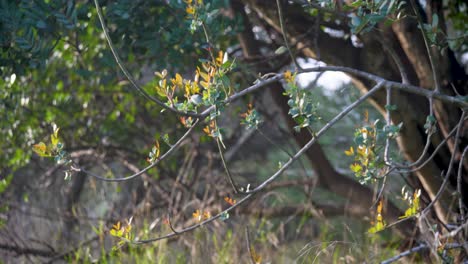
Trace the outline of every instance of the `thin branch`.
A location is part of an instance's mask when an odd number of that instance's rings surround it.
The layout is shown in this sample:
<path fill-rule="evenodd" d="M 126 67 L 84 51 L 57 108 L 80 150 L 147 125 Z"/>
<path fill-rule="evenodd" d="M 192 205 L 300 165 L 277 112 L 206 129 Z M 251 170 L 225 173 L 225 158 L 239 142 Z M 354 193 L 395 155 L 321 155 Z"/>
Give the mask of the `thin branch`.
<path fill-rule="evenodd" d="M 178 233 L 174 228 L 172 224 L 172 222 L 170 216 L 169 217 L 168 215 L 167 220 L 169 227 L 173 233 L 178 234 Z"/>
<path fill-rule="evenodd" d="M 409 80 L 408 75 L 404 68 L 403 63 L 400 59 L 395 51 L 391 46 L 386 43 L 390 42 L 386 36 L 384 34 L 380 33 L 379 37 L 375 38 L 382 46 L 387 53 L 388 53 L 395 63 L 400 73 L 401 78 L 401 82 L 404 84 L 410 84 Z"/>
<path fill-rule="evenodd" d="M 35 248 L 30 248 L 5 244 L 0 244 L 0 250 L 3 250 L 11 252 L 15 252 L 16 254 L 23 255 L 31 255 L 43 257 L 51 257 L 55 255 L 56 253 L 55 251 L 39 249 Z"/>
<path fill-rule="evenodd" d="M 462 223 L 465 222 L 465 213 L 463 201 L 462 192 L 462 174 L 463 162 L 466 154 L 468 150 L 468 145 L 464 150 L 461 156 L 458 170 L 457 175 L 457 187 L 459 207 L 460 214 Z"/>
<path fill-rule="evenodd" d="M 264 189 L 277 178 L 295 161 L 313 145 L 316 143 L 319 138 L 335 124 L 355 108 L 366 100 L 382 88 L 385 82 L 379 82 L 368 92 L 343 110 L 316 133 L 316 135 L 306 144 L 276 172 L 261 184 L 253 190 L 249 192 L 241 199 L 236 203 L 214 216 L 189 227 L 182 229 L 177 233 L 172 233 L 162 236 L 144 240 L 132 241 L 129 243 L 138 244 L 144 244 L 153 242 L 174 237 L 180 234 L 192 231 L 202 226 L 212 222 L 223 216 L 252 198 L 257 193 Z"/>
<path fill-rule="evenodd" d="M 425 244 L 421 244 L 421 245 L 414 247 L 399 254 L 393 257 L 388 259 L 381 262 L 379 263 L 382 264 L 388 264 L 396 261 L 402 258 L 411 254 L 425 249 L 429 249 L 429 246 Z"/>
<path fill-rule="evenodd" d="M 415 162 L 408 164 L 401 164 L 390 160 L 388 156 L 389 154 L 389 149 L 390 141 L 388 137 L 386 140 L 384 155 L 384 160 L 387 166 L 391 166 L 395 168 L 402 169 L 408 169 L 415 166 L 419 166 L 419 164 L 423 162 L 424 158 L 428 151 L 431 144 L 431 138 L 434 133 L 433 129 L 429 129 L 426 139 L 425 147 Z M 389 107 L 391 103 L 391 88 L 387 88 L 387 100 L 386 113 L 387 117 L 386 118 L 387 126 L 390 126 L 391 124 L 390 110 Z M 430 111 L 432 116 L 432 108 L 433 102 L 432 95 L 429 99 L 430 103 Z M 426 163 L 431 159 L 427 159 L 425 163 Z"/>
<path fill-rule="evenodd" d="M 274 141 L 274 140 L 269 137 L 258 128 L 257 130 L 261 136 L 265 138 L 268 142 L 277 148 L 285 153 L 291 158 L 293 155 L 285 148 L 275 142 Z"/>
<path fill-rule="evenodd" d="M 388 264 L 396 261 L 400 259 L 413 253 L 418 252 L 425 249 L 429 249 L 430 247 L 426 244 L 423 243 L 418 246 L 414 247 L 399 254 L 393 257 L 383 261 L 379 263 L 382 264 Z M 444 245 L 443 249 L 447 250 L 461 248 L 468 244 L 466 242 L 464 243 L 448 243 Z"/>
<path fill-rule="evenodd" d="M 405 173 L 409 173 L 414 172 L 419 170 L 423 167 L 431 160 L 432 160 L 444 144 L 454 135 L 457 130 L 459 126 L 458 123 L 451 131 L 439 144 L 428 158 L 422 163 L 416 167 L 412 169 L 406 170 L 398 170 L 398 172 Z M 465 117 L 465 121 L 466 119 L 467 121 L 468 117 Z"/>
<path fill-rule="evenodd" d="M 435 86 L 434 92 L 440 92 L 440 86 L 437 73 L 434 62 L 434 60 L 430 46 L 425 32 L 424 33 L 424 29 L 421 16 L 416 7 L 416 5 L 415 0 L 410 0 L 412 8 L 416 16 L 418 24 L 420 28 L 423 38 L 428 55 L 432 71 L 434 84 Z"/>
<path fill-rule="evenodd" d="M 454 148 L 455 148 L 451 157 L 449 164 L 449 166 L 445 175 L 444 180 L 436 195 L 429 204 L 422 212 L 423 213 L 420 214 L 425 215 L 428 211 L 435 203 L 440 197 L 445 189 L 448 182 L 448 180 L 452 170 L 454 161 L 456 154 L 456 148 L 457 148 L 462 126 L 463 123 L 465 118 L 466 112 L 467 111 L 463 111 L 461 116 L 460 119 L 455 137 Z"/>
<path fill-rule="evenodd" d="M 249 256 L 250 262 L 253 264 L 255 264 L 255 260 L 253 258 L 251 246 L 251 243 L 250 234 L 248 226 L 245 229 L 246 239 L 247 245 Z"/>
<path fill-rule="evenodd" d="M 468 103 L 461 98 L 455 96 L 451 96 L 441 93 L 437 91 L 430 91 L 426 89 L 419 87 L 413 85 L 400 83 L 386 80 L 379 76 L 369 73 L 352 68 L 339 66 L 319 66 L 311 68 L 305 69 L 298 72 L 298 74 L 311 72 L 332 71 L 339 71 L 350 74 L 370 80 L 377 82 L 385 82 L 385 85 L 400 90 L 410 93 L 419 95 L 424 96 L 428 98 L 433 97 L 447 103 L 453 104 L 459 106 L 463 108 L 468 108 Z"/>
<path fill-rule="evenodd" d="M 181 144 L 191 133 L 199 122 L 199 119 L 196 119 L 194 123 L 192 125 L 187 131 L 176 143 L 171 146 L 169 150 L 160 157 L 154 162 L 140 171 L 129 176 L 120 178 L 109 178 L 95 174 L 82 168 L 78 167 L 73 167 L 74 172 L 75 171 L 81 171 L 99 180 L 107 182 L 121 182 L 130 180 L 137 177 L 141 175 L 158 164 L 163 160 L 166 158 L 176 150 Z"/>
<path fill-rule="evenodd" d="M 235 145 L 230 147 L 229 150 L 226 151 L 225 155 L 225 159 L 228 163 L 231 159 L 235 158 L 234 157 L 243 145 L 254 135 L 256 130 L 252 129 L 248 129 L 246 133 L 244 134 L 237 140 Z"/>
<path fill-rule="evenodd" d="M 133 87 L 148 100 L 152 101 L 165 109 L 169 110 L 180 115 L 188 116 L 197 117 L 197 113 L 189 113 L 180 111 L 174 108 L 167 105 L 163 102 L 156 98 L 150 95 L 139 85 L 137 83 L 131 74 L 127 69 L 121 60 L 110 37 L 104 20 L 98 0 L 94 0 L 95 5 L 99 20 L 110 49 L 116 62 Z"/>
<path fill-rule="evenodd" d="M 296 70 L 298 70 L 302 69 L 298 63 L 297 62 L 293 54 L 289 45 L 289 42 L 287 38 L 286 31 L 285 31 L 283 18 L 282 11 L 281 7 L 280 0 L 276 0 L 280 25 L 280 26 L 282 33 L 283 39 L 285 43 L 285 45 L 294 64 L 296 68 Z"/>
<path fill-rule="evenodd" d="M 235 183 L 228 167 L 227 164 L 226 160 L 225 160 L 223 151 L 221 145 L 220 139 L 218 138 L 217 137 L 216 141 L 221 160 L 227 176 L 228 180 L 228 181 L 236 194 L 240 193 L 241 192 L 237 187 Z"/>
<path fill-rule="evenodd" d="M 386 107 L 385 105 L 386 111 L 386 124 L 387 128 L 391 126 L 392 122 L 391 119 L 391 108 L 390 110 L 391 104 L 391 87 L 387 87 L 386 90 Z M 390 165 L 391 163 L 388 156 L 389 154 L 390 142 L 390 138 L 387 136 L 385 144 L 384 153 L 384 160 L 387 165 Z"/>

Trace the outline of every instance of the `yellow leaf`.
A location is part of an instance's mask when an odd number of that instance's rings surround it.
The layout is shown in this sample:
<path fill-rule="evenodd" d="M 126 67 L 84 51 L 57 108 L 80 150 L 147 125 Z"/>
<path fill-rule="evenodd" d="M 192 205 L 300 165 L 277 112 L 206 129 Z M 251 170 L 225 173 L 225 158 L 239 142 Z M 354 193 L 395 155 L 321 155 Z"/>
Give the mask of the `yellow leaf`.
<path fill-rule="evenodd" d="M 223 53 L 223 51 L 219 51 L 218 53 L 218 57 L 216 59 L 216 63 L 218 66 L 222 64 L 223 62 L 223 56 L 224 58 Z"/>
<path fill-rule="evenodd" d="M 291 84 L 293 83 L 295 78 L 295 73 L 294 75 L 290 72 L 292 71 L 287 70 L 289 71 L 285 71 L 284 74 L 284 79 L 285 79 L 287 83 Z"/>
<path fill-rule="evenodd" d="M 361 145 L 362 146 L 358 146 L 357 151 L 358 156 L 362 158 L 367 156 L 368 151 L 368 147 L 367 149 L 366 147 Z"/>
<path fill-rule="evenodd" d="M 125 233 L 128 234 L 129 234 L 132 228 L 132 227 L 130 224 L 126 226 L 125 229 Z"/>
<path fill-rule="evenodd" d="M 53 131 L 55 132 L 51 135 L 51 143 L 54 148 L 56 147 L 59 142 L 58 134 L 59 128 L 57 128 Z"/>
<path fill-rule="evenodd" d="M 345 150 L 345 155 L 350 156 L 354 155 L 354 150 L 352 146 L 351 146 L 349 150 Z"/>
<path fill-rule="evenodd" d="M 383 201 L 381 200 L 378 205 L 377 208 L 377 214 L 381 214 L 382 213 L 383 205 Z"/>
<path fill-rule="evenodd" d="M 200 71 L 199 70 L 199 74 L 205 82 L 209 82 L 210 81 L 210 77 L 207 73 Z"/>
<path fill-rule="evenodd" d="M 118 222 L 117 223 L 113 225 L 112 229 L 110 230 L 110 234 L 113 236 L 118 237 L 122 237 L 124 233 L 124 231 L 121 227 L 121 225 L 120 221 Z"/>
<path fill-rule="evenodd" d="M 112 228 L 116 230 L 120 230 L 121 228 L 121 224 L 119 220 L 116 224 L 114 224 Z"/>
<path fill-rule="evenodd" d="M 210 83 L 208 82 L 201 81 L 200 84 L 201 84 L 203 88 L 208 89 L 210 85 Z"/>
<path fill-rule="evenodd" d="M 262 260 L 262 257 L 259 255 L 258 255 L 253 246 L 250 246 L 251 257 L 255 264 L 260 264 Z"/>
<path fill-rule="evenodd" d="M 174 85 L 181 87 L 183 84 L 183 79 L 179 73 L 176 73 L 175 79 L 172 79 Z"/>
<path fill-rule="evenodd" d="M 385 229 L 386 225 L 385 221 L 383 219 L 382 214 L 383 206 L 383 202 L 381 199 L 378 204 L 376 212 L 375 225 L 371 227 L 368 231 L 370 233 L 376 233 Z"/>
<path fill-rule="evenodd" d="M 363 168 L 362 167 L 361 165 L 357 163 L 354 163 L 350 165 L 351 172 L 352 170 L 355 173 L 361 172 Z"/>
<path fill-rule="evenodd" d="M 160 155 L 160 146 L 159 141 L 156 141 L 155 147 L 156 149 L 155 157 L 158 158 Z"/>
<path fill-rule="evenodd" d="M 195 12 L 195 8 L 192 6 L 188 6 L 186 9 L 186 13 L 190 15 L 193 15 Z"/>
<path fill-rule="evenodd" d="M 46 152 L 48 152 L 46 144 L 44 142 L 40 142 L 40 143 L 33 145 L 33 151 L 37 153 L 37 154 L 42 157 L 51 156 Z"/>
<path fill-rule="evenodd" d="M 205 220 L 210 218 L 211 216 L 210 212 L 205 211 L 203 214 L 203 219 L 205 219 Z"/>
<path fill-rule="evenodd" d="M 209 126 L 206 126 L 203 130 L 208 136 L 212 136 L 212 132 Z"/>
<path fill-rule="evenodd" d="M 404 215 L 399 217 L 399 219 L 402 219 L 411 217 L 415 215 L 419 212 L 420 200 L 420 196 L 421 192 L 420 188 L 413 193 L 413 199 L 409 201 L 409 208 L 405 211 Z"/>
<path fill-rule="evenodd" d="M 197 221 L 201 221 L 202 217 L 202 215 L 200 211 L 201 210 L 197 210 L 191 215 L 193 215 L 193 219 L 194 217 Z"/>

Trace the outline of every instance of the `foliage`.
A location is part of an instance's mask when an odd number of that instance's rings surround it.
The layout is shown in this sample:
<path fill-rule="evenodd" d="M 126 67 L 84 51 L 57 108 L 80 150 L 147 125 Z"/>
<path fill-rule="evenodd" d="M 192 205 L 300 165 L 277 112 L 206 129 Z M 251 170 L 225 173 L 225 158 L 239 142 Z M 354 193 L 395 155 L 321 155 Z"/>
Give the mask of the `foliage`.
<path fill-rule="evenodd" d="M 403 124 L 396 125 L 384 126 L 378 119 L 369 125 L 367 116 L 365 121 L 367 125 L 357 129 L 354 134 L 354 139 L 355 149 L 352 145 L 350 149 L 345 151 L 346 156 L 353 156 L 355 161 L 350 167 L 351 170 L 359 180 L 363 184 L 382 177 L 387 174 L 387 170 L 382 153 L 383 147 L 384 149 L 386 139 L 395 139 Z"/>
<path fill-rule="evenodd" d="M 378 232 L 384 230 L 386 226 L 386 222 L 384 220 L 382 215 L 383 207 L 383 201 L 379 201 L 378 205 L 377 206 L 375 219 L 372 223 L 371 221 L 372 227 L 367 231 L 372 234 L 373 234 Z"/>
<path fill-rule="evenodd" d="M 358 0 L 344 6 L 344 10 L 351 10 L 355 11 L 355 15 L 352 17 L 350 26 L 352 33 L 356 34 L 368 32 L 372 30 L 377 24 L 383 21 L 387 24 L 390 24 L 398 19 L 402 17 L 401 9 L 407 3 L 404 1 L 391 0 L 389 1 L 374 1 Z"/>
<path fill-rule="evenodd" d="M 288 89 L 285 90 L 285 95 L 289 96 L 288 104 L 290 107 L 289 113 L 294 119 L 298 125 L 294 128 L 297 132 L 302 128 L 307 128 L 311 126 L 317 121 L 321 119 L 317 112 L 318 103 L 314 103 L 313 99 L 311 95 L 310 90 L 304 89 L 299 88 L 295 81 L 295 75 L 288 71 L 284 72 L 284 78 L 288 85 Z"/>
<path fill-rule="evenodd" d="M 403 199 L 403 200 L 407 201 L 409 208 L 405 211 L 404 215 L 400 217 L 402 219 L 414 216 L 418 213 L 419 213 L 420 206 L 420 202 L 421 190 L 419 189 L 414 191 L 413 195 L 412 196 L 407 193 L 404 189 L 402 189 Z"/>
<path fill-rule="evenodd" d="M 268 111 L 253 108 L 253 103 L 249 103 L 237 123 L 238 113 L 245 109 L 244 104 L 235 105 L 231 99 L 244 96 L 252 91 L 240 90 L 250 82 L 236 80 L 235 75 L 247 70 L 249 65 L 235 59 L 236 34 L 240 28 L 237 21 L 226 15 L 229 2 L 195 0 L 156 2 L 123 0 L 104 3 L 107 26 L 121 56 L 137 78 L 147 76 L 143 72 L 156 72 L 143 86 L 145 91 L 161 100 L 164 107 L 157 106 L 132 92 L 133 87 L 120 75 L 101 33 L 94 9 L 88 2 L 53 1 L 0 1 L 0 14 L 1 72 L 7 77 L 0 80 L 0 85 L 8 89 L 0 95 L 3 120 L 0 130 L 5 139 L 0 144 L 3 154 L 0 159 L 8 176 L 0 179 L 0 195 L 13 179 L 12 173 L 29 162 L 32 150 L 40 157 L 53 158 L 58 166 L 65 168 L 65 179 L 70 178 L 71 172 L 80 171 L 87 174 L 82 168 L 103 164 L 102 160 L 83 165 L 71 159 L 74 150 L 97 149 L 96 158 L 115 150 L 109 158 L 121 156 L 121 160 L 146 167 L 133 175 L 145 175 L 143 187 L 174 188 L 169 192 L 169 211 L 180 213 L 176 217 L 163 219 L 159 236 L 171 231 L 174 236 L 193 230 L 181 228 L 187 223 L 195 223 L 192 228 L 204 231 L 205 224 L 219 218 L 217 225 L 241 223 L 245 220 L 230 211 L 254 195 L 262 194 L 262 188 L 294 167 L 290 166 L 306 149 L 292 156 L 281 144 L 262 135 L 288 159 L 263 183 L 252 184 L 261 178 L 237 180 L 237 171 L 231 169 L 224 152 L 228 146 L 234 146 L 240 135 L 228 131 L 241 124 L 260 133 L 263 126 L 269 124 Z M 391 163 L 386 160 L 384 150 L 406 124 L 395 125 L 378 121 L 370 122 L 366 113 L 363 125 L 355 129 L 354 141 L 345 154 L 355 159 L 349 168 L 361 184 L 373 184 L 389 175 Z M 319 124 L 327 110 L 320 108 L 323 103 L 311 90 L 300 87 L 295 80 L 302 68 L 294 72 L 288 71 L 260 76 L 249 89 L 263 86 L 272 79 L 284 80 L 290 115 L 296 122 L 295 130 L 307 129 L 315 141 L 321 134 L 311 128 Z M 346 4 L 341 11 L 352 14 L 349 26 L 352 34 L 364 34 L 373 30 L 380 23 L 391 24 L 404 16 L 405 1 L 356 1 Z M 140 234 L 150 238 L 141 244 L 153 242 L 149 233 L 156 225 L 140 224 L 141 229 L 132 228 L 131 220 L 125 225 L 115 221 L 108 233 L 118 239 L 118 247 L 128 246 L 130 252 L 149 254 L 159 246 L 139 251 L 132 244 L 142 242 Z M 206 178 L 199 184 L 193 164 L 200 164 L 208 160 L 205 173 L 219 170 L 212 165 L 213 157 L 222 161 L 222 167 L 233 190 L 218 181 Z M 430 24 L 421 23 L 422 30 L 431 44 L 446 48 L 465 45 L 440 39 L 440 21 L 435 13 Z M 235 233 L 229 229 L 221 241 L 214 233 L 210 238 L 216 250 L 218 262 L 229 262 Z M 408 206 L 401 220 L 417 217 L 421 209 L 421 190 L 416 189 L 411 197 L 406 191 L 403 195 Z M 383 216 L 383 203 L 381 196 L 368 232 L 372 234 L 385 230 L 389 226 Z M 274 240 L 262 221 L 255 229 L 262 245 Z M 246 248 L 252 261 L 259 264 L 268 257 L 251 245 Z M 437 121 L 431 110 L 424 127 L 429 135 L 435 132 Z M 306 208 L 298 234 L 312 215 L 322 217 L 318 210 Z M 267 209 L 284 204 L 266 195 L 260 201 Z M 176 149 L 183 149 L 183 153 L 173 154 L 164 166 L 153 168 Z M 278 58 L 288 50 L 282 45 L 273 52 Z M 176 189 L 192 189 L 189 195 L 174 195 Z M 76 260 L 91 254 L 80 248 L 76 253 Z M 310 198 L 307 192 L 304 197 L 295 193 L 295 199 L 302 201 Z M 328 244 L 324 241 L 319 252 L 328 252 Z M 322 1 L 325 7 L 334 7 L 334 1 Z M 387 111 L 396 111 L 396 105 L 385 105 Z M 201 131 L 193 129 L 199 121 L 203 123 Z M 62 136 L 55 124 L 49 132 L 50 123 L 60 124 Z M 218 148 L 211 149 L 211 140 L 216 141 Z M 225 193 L 237 192 L 237 200 Z M 104 248 L 101 256 L 105 263 L 107 254 Z M 289 191 L 271 193 L 280 197 Z M 271 225 L 279 229 L 279 222 L 271 221 Z M 194 158 L 186 153 L 204 154 Z M 172 204 L 181 201 L 187 202 L 177 207 Z M 330 256 L 338 260 L 338 250 Z M 175 258 L 181 262 L 187 261 L 183 256 Z M 195 202 L 182 200 L 192 196 Z M 242 160 L 240 168 L 249 166 Z M 309 172 L 302 165 L 305 176 Z M 187 141 L 194 144 L 186 148 Z M 205 199 L 209 194 L 216 198 Z"/>

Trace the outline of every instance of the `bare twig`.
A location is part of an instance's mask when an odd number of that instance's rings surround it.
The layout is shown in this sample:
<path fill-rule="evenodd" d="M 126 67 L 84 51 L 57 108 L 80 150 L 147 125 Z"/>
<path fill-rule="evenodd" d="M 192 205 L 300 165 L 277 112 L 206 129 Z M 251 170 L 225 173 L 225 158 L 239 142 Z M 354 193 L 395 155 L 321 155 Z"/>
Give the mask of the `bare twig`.
<path fill-rule="evenodd" d="M 157 104 L 165 109 L 169 110 L 180 115 L 197 117 L 197 114 L 184 112 L 178 110 L 165 104 L 165 103 L 154 97 L 150 95 L 139 85 L 137 83 L 131 74 L 127 69 L 121 60 L 119 55 L 116 50 L 110 37 L 104 20 L 98 0 L 94 0 L 98 17 L 106 39 L 116 62 L 124 74 L 135 89 L 147 99 Z"/>
<path fill-rule="evenodd" d="M 280 25 L 280 26 L 282 33 L 283 39 L 285 43 L 285 45 L 294 64 L 296 68 L 296 70 L 302 69 L 298 63 L 297 62 L 291 50 L 284 26 L 283 16 L 282 15 L 282 11 L 281 7 L 280 0 L 276 0 Z"/>
<path fill-rule="evenodd" d="M 172 224 L 172 222 L 170 216 L 167 216 L 167 222 L 169 227 L 173 233 L 178 234 L 178 233 L 174 228 Z"/>
<path fill-rule="evenodd" d="M 449 177 L 451 173 L 453 166 L 454 160 L 456 155 L 456 151 L 454 150 L 453 154 L 452 152 L 451 158 L 449 162 L 449 166 L 445 175 L 444 180 L 436 195 L 429 204 L 420 214 L 425 215 L 428 211 L 436 202 L 439 199 L 447 185 Z M 458 143 L 461 131 L 462 125 L 464 121 L 466 113 L 466 111 L 463 111 L 461 116 L 460 119 L 455 137 L 454 147 L 456 148 L 458 145 Z"/>
<path fill-rule="evenodd" d="M 419 165 L 417 164 L 412 166 L 414 166 L 418 165 L 415 168 L 406 170 L 400 170 L 399 168 L 398 172 L 404 173 L 408 173 L 420 170 L 423 167 L 431 160 L 432 160 L 444 144 L 454 135 L 457 130 L 459 126 L 459 124 L 457 124 L 450 132 L 439 144 L 428 158 L 423 162 Z M 465 117 L 465 121 L 466 119 L 467 121 L 468 117 Z"/>
<path fill-rule="evenodd" d="M 431 49 L 429 45 L 429 44 L 426 33 L 424 29 L 421 16 L 417 9 L 416 5 L 415 0 L 411 0 L 411 5 L 414 12 L 416 16 L 418 24 L 420 28 L 423 38 L 428 55 L 432 71 L 434 84 L 435 86 L 434 92 L 440 92 L 440 86 L 434 62 L 434 60 Z"/>
<path fill-rule="evenodd" d="M 382 264 L 388 264 L 396 261 L 400 259 L 413 253 L 420 251 L 431 248 L 426 244 L 423 243 L 418 246 L 414 247 L 399 254 L 393 257 L 383 261 L 379 263 Z M 468 243 L 466 242 L 464 243 L 449 243 L 445 244 L 443 248 L 447 250 L 459 248 L 466 246 Z"/>
<path fill-rule="evenodd" d="M 287 154 L 290 157 L 294 156 L 285 148 L 278 144 L 272 139 L 266 135 L 266 134 L 262 132 L 260 128 L 257 129 L 257 130 L 262 137 L 263 137 L 271 144 L 275 147 Z"/>
<path fill-rule="evenodd" d="M 131 241 L 131 243 L 138 244 L 144 244 L 153 242 L 174 237 L 180 234 L 192 231 L 204 225 L 212 222 L 249 200 L 257 193 L 261 191 L 282 174 L 285 170 L 314 144 L 316 143 L 319 138 L 335 124 L 355 108 L 382 88 L 385 82 L 378 82 L 371 90 L 356 101 L 348 106 L 343 110 L 316 133 L 316 135 L 306 144 L 276 172 L 261 184 L 251 191 L 236 203 L 214 216 L 189 227 L 182 229 L 177 233 L 172 233 L 162 236 L 145 240 Z"/>
<path fill-rule="evenodd" d="M 402 91 L 427 97 L 428 98 L 433 97 L 444 102 L 453 104 L 459 106 L 463 108 L 468 108 L 468 103 L 461 99 L 454 96 L 451 96 L 434 91 L 430 91 L 426 89 L 419 87 L 413 85 L 400 83 L 386 80 L 376 75 L 355 69 L 347 67 L 337 66 L 320 66 L 318 67 L 308 68 L 298 72 L 298 74 L 303 73 L 311 72 L 332 71 L 339 71 L 350 74 L 370 80 L 377 82 L 385 82 L 385 85 Z"/>
<path fill-rule="evenodd" d="M 140 171 L 129 176 L 120 178 L 109 178 L 102 176 L 96 174 L 79 167 L 73 167 L 75 171 L 81 171 L 99 180 L 109 182 L 121 182 L 130 180 L 139 176 L 143 174 L 147 171 L 155 166 L 174 152 L 188 136 L 189 136 L 196 126 L 198 124 L 199 120 L 197 119 L 187 131 L 176 143 L 171 146 L 169 150 L 160 157 L 153 163 Z"/>
<path fill-rule="evenodd" d="M 239 193 L 241 192 L 237 187 L 235 183 L 231 173 L 228 167 L 226 160 L 225 160 L 223 151 L 221 145 L 220 139 L 218 138 L 217 137 L 216 141 L 221 160 L 227 176 L 228 180 L 228 181 L 233 189 L 234 189 L 235 193 Z"/>
<path fill-rule="evenodd" d="M 468 222 L 464 222 L 463 224 L 459 226 L 455 229 L 448 233 L 440 237 L 440 239 L 444 239 L 448 238 L 453 237 L 456 235 L 462 230 L 468 227 Z"/>
<path fill-rule="evenodd" d="M 463 162 L 466 154 L 468 150 L 468 145 L 464 150 L 462 154 L 460 159 L 459 166 L 457 174 L 457 188 L 458 196 L 459 208 L 461 220 L 462 223 L 465 222 L 465 213 L 463 201 L 462 192 L 462 174 Z"/>
<path fill-rule="evenodd" d="M 384 261 L 380 262 L 380 264 L 388 264 L 396 261 L 402 258 L 411 254 L 425 249 L 429 249 L 429 246 L 425 244 L 421 244 L 421 245 L 414 247 L 399 254 L 395 256 Z"/>
<path fill-rule="evenodd" d="M 246 239 L 247 245 L 249 256 L 249 257 L 251 264 L 255 264 L 255 260 L 253 258 L 251 244 L 250 234 L 248 226 L 245 229 Z"/>

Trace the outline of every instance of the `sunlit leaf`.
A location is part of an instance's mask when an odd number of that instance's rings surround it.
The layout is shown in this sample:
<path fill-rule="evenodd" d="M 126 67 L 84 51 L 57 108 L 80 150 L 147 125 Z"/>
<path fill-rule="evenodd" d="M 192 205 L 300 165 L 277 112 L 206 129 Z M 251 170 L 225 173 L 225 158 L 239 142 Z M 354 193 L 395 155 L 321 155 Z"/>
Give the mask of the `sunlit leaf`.
<path fill-rule="evenodd" d="M 50 156 L 50 154 L 48 154 L 48 152 L 46 144 L 44 142 L 40 142 L 40 143 L 33 145 L 33 151 L 37 153 L 39 156 L 44 157 Z"/>
<path fill-rule="evenodd" d="M 202 212 L 201 214 L 200 210 L 197 209 L 192 215 L 194 219 L 195 219 L 200 222 L 202 219 Z"/>
<path fill-rule="evenodd" d="M 381 200 L 378 205 L 376 211 L 376 215 L 374 225 L 367 231 L 372 234 L 376 233 L 385 229 L 386 225 L 385 220 L 384 222 L 382 214 L 383 208 L 383 201 Z"/>
<path fill-rule="evenodd" d="M 351 146 L 349 150 L 345 150 L 345 155 L 350 156 L 354 155 L 354 150 L 352 146 Z"/>
<path fill-rule="evenodd" d="M 228 204 L 232 206 L 232 205 L 236 204 L 237 201 L 229 197 L 224 197 L 224 199 Z"/>
<path fill-rule="evenodd" d="M 58 134 L 59 128 L 56 128 L 51 136 L 51 143 L 54 148 L 56 147 L 59 142 Z"/>
<path fill-rule="evenodd" d="M 421 191 L 420 189 L 416 189 L 413 194 L 412 199 L 407 196 L 407 194 L 405 194 L 405 200 L 408 200 L 409 208 L 406 210 L 405 211 L 404 215 L 399 217 L 399 219 L 409 218 L 418 214 L 420 205 L 420 197 Z"/>
<path fill-rule="evenodd" d="M 294 75 L 290 72 L 292 71 L 287 70 L 289 71 L 285 71 L 284 74 L 284 78 L 288 84 L 292 84 L 294 83 L 295 75 L 294 73 Z"/>
<path fill-rule="evenodd" d="M 354 163 L 350 165 L 351 172 L 352 170 L 354 173 L 358 173 L 362 171 L 363 169 L 361 165 L 357 163 Z"/>
<path fill-rule="evenodd" d="M 250 250 L 252 261 L 256 264 L 260 264 L 262 260 L 262 257 L 256 252 L 254 247 L 252 246 L 250 246 Z"/>
<path fill-rule="evenodd" d="M 195 8 L 192 6 L 188 6 L 186 9 L 186 13 L 190 15 L 196 14 L 195 13 Z"/>

